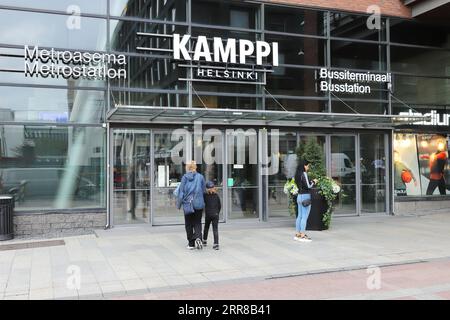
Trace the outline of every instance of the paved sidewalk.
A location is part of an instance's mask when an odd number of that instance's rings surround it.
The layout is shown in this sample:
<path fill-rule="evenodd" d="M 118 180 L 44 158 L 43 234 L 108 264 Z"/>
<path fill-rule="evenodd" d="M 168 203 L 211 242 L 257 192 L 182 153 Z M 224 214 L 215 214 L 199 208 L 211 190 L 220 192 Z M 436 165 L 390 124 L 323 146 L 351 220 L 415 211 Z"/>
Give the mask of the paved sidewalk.
<path fill-rule="evenodd" d="M 276 279 L 247 281 L 202 287 L 195 287 L 175 289 L 138 295 L 111 298 L 121 300 L 168 300 L 172 299 L 181 300 L 243 300 L 247 299 L 264 300 L 289 300 L 314 299 L 381 300 L 391 299 L 398 300 L 450 300 L 450 259 L 436 261 L 399 265 L 368 270 L 364 269 L 360 270 L 313 274 Z"/>
<path fill-rule="evenodd" d="M 135 295 L 165 291 L 169 288 L 195 287 L 287 276 L 329 271 L 358 269 L 373 265 L 381 266 L 446 257 L 450 257 L 450 213 L 416 217 L 359 217 L 334 219 L 332 229 L 324 232 L 310 232 L 313 243 L 300 243 L 293 240 L 293 226 L 288 223 L 255 225 L 245 223 L 220 225 L 221 251 L 213 251 L 210 246 L 201 251 L 186 251 L 184 226 L 164 227 L 127 227 L 98 232 L 94 235 L 65 238 L 66 245 L 40 248 L 0 251 L 0 299 L 67 299 L 110 298 L 116 296 Z M 70 274 L 79 270 L 81 285 L 79 290 L 67 288 L 67 280 L 74 279 Z"/>

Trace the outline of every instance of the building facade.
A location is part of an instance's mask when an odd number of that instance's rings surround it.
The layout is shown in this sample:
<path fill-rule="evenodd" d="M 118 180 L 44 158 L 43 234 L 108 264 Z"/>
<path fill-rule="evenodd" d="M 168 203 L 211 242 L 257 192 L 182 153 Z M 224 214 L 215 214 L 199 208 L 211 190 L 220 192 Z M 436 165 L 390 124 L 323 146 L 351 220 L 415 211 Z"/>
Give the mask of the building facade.
<path fill-rule="evenodd" d="M 185 160 L 195 159 L 205 177 L 218 185 L 223 204 L 221 221 L 291 219 L 283 186 L 295 169 L 297 148 L 312 139 L 322 146 L 328 174 L 342 185 L 343 193 L 336 202 L 335 215 L 400 214 L 446 209 L 449 203 L 448 149 L 450 89 L 450 24 L 436 12 L 447 12 L 447 6 L 435 8 L 430 0 L 426 11 L 412 2 L 385 1 L 374 7 L 367 1 L 299 1 L 124 0 L 16 1 L 0 0 L 0 186 L 3 193 L 16 197 L 16 234 L 20 236 L 55 235 L 89 232 L 93 229 L 130 224 L 166 225 L 182 223 L 183 216 L 175 207 L 173 192 L 182 177 Z"/>

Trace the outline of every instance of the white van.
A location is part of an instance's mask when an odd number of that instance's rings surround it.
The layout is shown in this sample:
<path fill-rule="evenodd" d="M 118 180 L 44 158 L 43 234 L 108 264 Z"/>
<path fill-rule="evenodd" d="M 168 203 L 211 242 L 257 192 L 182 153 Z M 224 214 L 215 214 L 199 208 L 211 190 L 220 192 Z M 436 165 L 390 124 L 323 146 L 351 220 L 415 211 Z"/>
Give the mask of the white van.
<path fill-rule="evenodd" d="M 347 176 L 355 174 L 356 170 L 355 166 L 351 160 L 349 156 L 344 153 L 332 153 L 331 164 L 331 169 L 332 177 L 335 178 L 340 178 L 347 177 Z"/>

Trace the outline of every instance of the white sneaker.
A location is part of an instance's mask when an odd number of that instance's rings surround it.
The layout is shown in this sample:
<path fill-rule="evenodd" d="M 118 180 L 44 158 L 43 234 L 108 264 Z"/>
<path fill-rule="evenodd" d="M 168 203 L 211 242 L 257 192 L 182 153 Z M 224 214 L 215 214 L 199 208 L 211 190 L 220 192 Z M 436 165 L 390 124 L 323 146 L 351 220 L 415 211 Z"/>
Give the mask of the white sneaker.
<path fill-rule="evenodd" d="M 192 250 L 196 248 L 194 247 L 192 247 L 188 245 L 186 248 L 189 250 Z"/>
<path fill-rule="evenodd" d="M 199 249 L 199 250 L 203 249 L 203 244 L 201 239 L 196 239 L 195 242 L 195 248 Z"/>

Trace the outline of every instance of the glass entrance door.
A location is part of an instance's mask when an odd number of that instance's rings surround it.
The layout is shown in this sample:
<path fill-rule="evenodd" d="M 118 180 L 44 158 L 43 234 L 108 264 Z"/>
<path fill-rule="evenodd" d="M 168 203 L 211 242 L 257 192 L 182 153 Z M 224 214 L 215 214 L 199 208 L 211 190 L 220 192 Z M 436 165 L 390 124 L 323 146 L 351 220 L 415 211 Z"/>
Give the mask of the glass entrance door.
<path fill-rule="evenodd" d="M 342 191 L 336 201 L 334 213 L 344 215 L 355 215 L 358 213 L 357 204 L 358 194 L 359 196 L 357 179 L 356 150 L 356 136 L 350 135 L 331 135 L 331 144 L 330 173 L 332 178 L 341 185 Z"/>
<path fill-rule="evenodd" d="M 147 223 L 150 215 L 150 130 L 122 129 L 113 129 L 112 136 L 112 165 L 113 175 L 111 210 L 113 218 L 113 224 L 118 225 L 140 223 Z"/>
<path fill-rule="evenodd" d="M 176 208 L 176 198 L 173 193 L 176 188 L 180 183 L 185 170 L 184 165 L 176 163 L 174 163 L 172 153 L 174 148 L 180 142 L 171 140 L 172 131 L 155 131 L 153 135 L 153 171 L 152 216 L 152 225 L 177 224 L 184 223 L 184 217 L 182 212 Z M 177 156 L 186 157 L 182 154 Z"/>
<path fill-rule="evenodd" d="M 260 219 L 259 209 L 260 186 L 260 169 L 258 165 L 258 136 L 255 130 L 250 129 L 246 131 L 240 130 L 226 130 L 226 152 L 227 170 L 226 177 L 228 218 L 233 219 Z"/>
<path fill-rule="evenodd" d="M 386 165 L 387 153 L 387 136 L 384 134 L 360 134 L 360 145 L 361 199 L 361 213 L 385 213 L 387 210 L 387 180 L 388 182 L 387 174 L 388 170 Z"/>

